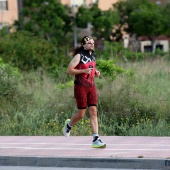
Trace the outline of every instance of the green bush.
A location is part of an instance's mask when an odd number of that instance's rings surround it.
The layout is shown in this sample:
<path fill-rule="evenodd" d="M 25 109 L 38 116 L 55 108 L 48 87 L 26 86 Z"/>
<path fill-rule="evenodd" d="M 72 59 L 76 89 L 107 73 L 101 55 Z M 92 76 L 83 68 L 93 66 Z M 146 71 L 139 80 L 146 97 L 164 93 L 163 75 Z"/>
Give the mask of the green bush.
<path fill-rule="evenodd" d="M 123 73 L 124 71 L 124 69 L 120 67 L 115 65 L 115 61 L 113 60 L 97 60 L 97 69 L 101 71 L 103 77 L 114 79 L 116 78 L 116 77 L 119 73 Z"/>
<path fill-rule="evenodd" d="M 4 96 L 13 96 L 15 95 L 17 90 L 17 86 L 19 82 L 19 79 L 20 75 L 17 68 L 12 67 L 8 64 L 4 64 L 1 58 L 0 59 L 0 97 L 2 98 Z"/>
<path fill-rule="evenodd" d="M 13 66 L 17 67 L 22 70 L 28 70 L 40 68 L 47 70 L 53 63 L 57 63 L 56 59 L 57 57 L 56 51 L 56 47 L 52 44 L 47 41 L 37 37 L 28 32 L 22 31 L 10 34 L 4 34 L 0 39 L 0 47 L 1 45 L 0 51 L 0 55 L 2 59 L 3 59 L 5 63 L 11 63 Z"/>

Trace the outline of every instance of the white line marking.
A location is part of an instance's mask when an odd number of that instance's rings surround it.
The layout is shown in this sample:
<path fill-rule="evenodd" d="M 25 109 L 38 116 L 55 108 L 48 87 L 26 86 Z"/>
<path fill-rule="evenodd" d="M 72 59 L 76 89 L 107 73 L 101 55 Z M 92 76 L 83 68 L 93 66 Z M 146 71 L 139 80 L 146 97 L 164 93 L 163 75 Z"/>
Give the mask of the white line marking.
<path fill-rule="evenodd" d="M 90 149 L 86 148 L 38 148 L 24 147 L 0 147 L 0 149 L 18 149 L 33 150 L 75 150 L 73 151 L 78 150 L 91 150 L 95 148 L 88 148 Z M 114 150 L 119 151 L 139 151 L 137 150 L 146 151 L 170 151 L 170 149 L 154 149 L 156 148 L 152 149 L 147 149 L 140 148 L 136 149 L 105 149 L 103 150 L 108 150 L 113 151 L 111 150 L 116 151 Z"/>
<path fill-rule="evenodd" d="M 77 145 L 75 146 L 79 145 L 77 146 L 86 145 L 92 145 L 90 144 L 80 144 L 66 143 L 0 143 L 0 147 L 2 145 L 61 145 L 59 146 L 64 145 L 70 145 L 68 146 L 73 145 Z"/>
<path fill-rule="evenodd" d="M 70 145 L 68 146 L 72 145 L 79 146 L 90 145 L 92 144 L 80 144 L 76 143 L 78 144 L 74 143 L 0 143 L 0 147 L 2 145 L 61 145 L 59 146 L 64 145 Z M 165 145 L 167 144 L 139 144 L 133 143 L 135 144 L 107 144 L 107 146 L 134 146 L 132 145 L 139 146 L 165 146 L 163 147 L 167 146 L 170 146 L 170 144 Z"/>

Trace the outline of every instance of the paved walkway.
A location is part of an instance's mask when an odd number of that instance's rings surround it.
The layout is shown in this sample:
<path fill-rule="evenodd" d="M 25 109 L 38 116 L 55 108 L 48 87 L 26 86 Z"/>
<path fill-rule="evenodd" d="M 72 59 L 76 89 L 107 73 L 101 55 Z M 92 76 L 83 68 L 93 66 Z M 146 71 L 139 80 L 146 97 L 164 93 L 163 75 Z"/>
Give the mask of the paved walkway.
<path fill-rule="evenodd" d="M 22 165 L 31 166 L 51 166 L 68 167 L 91 167 L 118 168 L 147 169 L 170 169 L 170 137 L 161 137 L 121 136 L 101 136 L 102 141 L 106 143 L 107 147 L 104 149 L 95 149 L 91 148 L 92 136 L 71 136 L 68 138 L 61 136 L 0 136 L 0 166 L 9 165 L 24 166 Z M 67 164 L 69 161 L 69 165 Z"/>

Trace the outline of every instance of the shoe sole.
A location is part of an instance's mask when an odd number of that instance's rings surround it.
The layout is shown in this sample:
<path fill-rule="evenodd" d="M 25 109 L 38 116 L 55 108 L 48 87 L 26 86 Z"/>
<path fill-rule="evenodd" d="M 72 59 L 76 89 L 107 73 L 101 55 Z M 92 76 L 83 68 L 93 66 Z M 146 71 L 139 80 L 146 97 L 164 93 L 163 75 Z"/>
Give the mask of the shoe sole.
<path fill-rule="evenodd" d="M 106 144 L 105 144 L 101 146 L 92 146 L 92 148 L 106 148 Z"/>

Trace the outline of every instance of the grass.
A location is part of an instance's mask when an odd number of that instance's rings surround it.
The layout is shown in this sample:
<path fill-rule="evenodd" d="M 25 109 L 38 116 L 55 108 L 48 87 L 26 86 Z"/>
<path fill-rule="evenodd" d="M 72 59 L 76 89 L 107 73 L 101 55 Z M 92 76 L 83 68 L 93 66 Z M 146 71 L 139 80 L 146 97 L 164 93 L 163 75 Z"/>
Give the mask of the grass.
<path fill-rule="evenodd" d="M 118 63 L 121 67 L 130 71 L 121 75 L 115 80 L 111 81 L 104 78 L 96 80 L 99 94 L 98 114 L 99 124 L 99 131 L 100 135 L 111 135 L 146 136 L 170 136 L 170 97 L 170 74 L 169 61 L 162 59 L 155 59 L 136 62 L 124 62 Z M 1 96 L 0 99 L 1 104 L 0 117 L 1 118 L 0 125 L 1 126 L 0 135 L 62 135 L 62 127 L 65 119 L 70 118 L 76 111 L 76 105 L 73 93 L 73 81 L 70 81 L 70 76 L 67 83 L 63 83 L 62 76 L 66 79 L 65 72 L 61 73 L 60 78 L 56 81 L 45 74 L 41 74 L 38 72 L 29 72 L 31 73 L 22 74 L 17 90 L 13 96 Z M 72 131 L 72 135 L 91 135 L 88 111 L 85 118 L 75 125 Z"/>
<path fill-rule="evenodd" d="M 128 69 L 132 70 L 134 73 L 131 77 L 123 75 L 117 78 L 117 80 L 108 85 L 104 87 L 100 91 L 100 107 L 102 115 L 99 118 L 101 119 L 100 124 L 102 124 L 100 128 L 104 134 L 111 135 L 146 135 L 165 136 L 169 136 L 169 132 L 170 128 L 168 125 L 170 120 L 170 99 L 169 101 L 170 82 L 168 81 L 170 77 L 169 74 L 170 68 L 169 70 L 168 62 L 163 60 L 155 60 L 151 62 L 149 61 L 144 61 L 132 63 L 123 63 L 122 67 Z M 149 128 L 152 131 L 148 131 Z M 106 125 L 108 126 L 103 126 L 103 124 Z"/>

